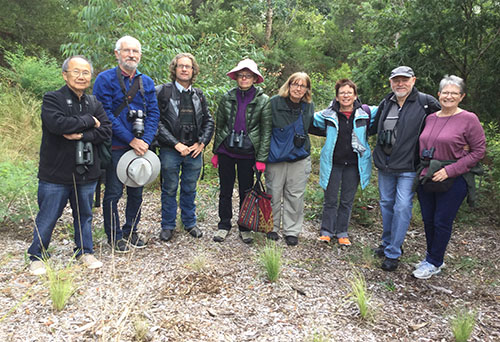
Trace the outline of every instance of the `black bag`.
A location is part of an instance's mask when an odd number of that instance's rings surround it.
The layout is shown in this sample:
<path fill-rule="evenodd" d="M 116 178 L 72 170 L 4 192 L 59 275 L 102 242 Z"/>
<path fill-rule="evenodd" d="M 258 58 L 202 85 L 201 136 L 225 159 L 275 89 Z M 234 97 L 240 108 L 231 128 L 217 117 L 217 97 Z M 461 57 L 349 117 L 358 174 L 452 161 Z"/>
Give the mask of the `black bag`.
<path fill-rule="evenodd" d="M 431 180 L 428 181 L 424 184 L 422 184 L 423 190 L 426 192 L 445 192 L 449 190 L 450 190 L 454 183 L 455 178 L 448 178 L 440 182 L 435 182 Z"/>

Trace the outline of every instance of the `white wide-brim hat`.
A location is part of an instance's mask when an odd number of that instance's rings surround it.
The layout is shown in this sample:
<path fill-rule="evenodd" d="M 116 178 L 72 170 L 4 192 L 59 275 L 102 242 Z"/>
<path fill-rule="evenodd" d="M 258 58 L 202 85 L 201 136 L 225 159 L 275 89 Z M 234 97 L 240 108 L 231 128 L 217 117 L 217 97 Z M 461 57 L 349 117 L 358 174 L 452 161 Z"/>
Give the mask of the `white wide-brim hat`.
<path fill-rule="evenodd" d="M 137 155 L 134 150 L 130 150 L 123 154 L 118 163 L 116 171 L 119 179 L 124 185 L 131 187 L 142 187 L 154 181 L 159 174 L 161 166 L 160 160 L 156 154 L 149 150 L 144 155 L 140 156 Z"/>
<path fill-rule="evenodd" d="M 256 84 L 264 82 L 264 78 L 263 77 L 259 71 L 256 63 L 251 59 L 247 58 L 239 62 L 238 65 L 226 74 L 229 77 L 234 80 L 237 80 L 237 73 L 242 70 L 247 69 L 249 70 L 257 76 Z"/>

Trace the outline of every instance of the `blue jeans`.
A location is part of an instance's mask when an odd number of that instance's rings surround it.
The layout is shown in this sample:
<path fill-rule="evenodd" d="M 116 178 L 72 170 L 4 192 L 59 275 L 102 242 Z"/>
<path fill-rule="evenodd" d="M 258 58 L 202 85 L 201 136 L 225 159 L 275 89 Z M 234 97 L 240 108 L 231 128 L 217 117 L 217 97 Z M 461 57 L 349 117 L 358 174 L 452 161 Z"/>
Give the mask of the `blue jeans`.
<path fill-rule="evenodd" d="M 175 149 L 169 148 L 161 148 L 160 153 L 162 177 L 162 192 L 161 196 L 162 206 L 162 220 L 161 225 L 162 229 L 173 230 L 176 225 L 177 203 L 176 199 L 179 182 L 179 172 L 180 174 L 180 190 L 179 203 L 181 211 L 181 219 L 185 229 L 189 230 L 196 225 L 196 207 L 195 202 L 197 181 L 200 175 L 202 164 L 202 159 L 201 152 L 195 159 L 189 155 L 185 157 L 181 156 Z"/>
<path fill-rule="evenodd" d="M 452 225 L 458 211 L 467 193 L 467 185 L 463 177 L 460 176 L 455 179 L 453 186 L 447 192 L 427 192 L 423 190 L 422 186 L 418 187 L 417 192 L 424 224 L 427 246 L 426 261 L 439 268 L 443 263 L 444 256 L 452 231 Z"/>
<path fill-rule="evenodd" d="M 410 172 L 392 173 L 384 172 L 379 170 L 378 176 L 380 199 L 380 205 L 383 222 L 382 244 L 385 248 L 385 256 L 389 258 L 398 258 L 401 254 L 401 247 L 403 243 L 411 220 L 413 203 L 412 202 L 414 194 L 412 188 L 416 172 Z"/>
<path fill-rule="evenodd" d="M 141 212 L 142 197 L 143 187 L 136 188 L 127 186 L 127 201 L 125 215 L 125 223 L 121 229 L 117 205 L 123 193 L 123 184 L 118 178 L 116 171 L 117 164 L 122 155 L 129 150 L 126 149 L 112 151 L 112 166 L 106 170 L 106 179 L 104 196 L 102 205 L 105 231 L 108 239 L 108 243 L 113 243 L 123 238 L 123 234 L 127 236 L 132 232 L 137 232 L 137 226 L 140 220 Z"/>
<path fill-rule="evenodd" d="M 76 192 L 74 185 L 57 184 L 46 182 L 40 180 L 38 188 L 38 201 L 39 211 L 36 218 L 33 236 L 33 241 L 28 251 L 31 260 L 38 260 L 42 258 L 43 254 L 48 256 L 47 251 L 53 230 L 69 199 L 72 210 L 74 229 L 74 236 L 75 246 L 74 251 L 77 256 L 82 254 L 82 250 L 86 254 L 93 254 L 92 230 L 91 232 L 93 196 L 96 188 L 97 182 L 76 185 Z"/>
<path fill-rule="evenodd" d="M 334 164 L 330 176 L 329 182 L 327 188 L 324 192 L 324 200 L 323 215 L 320 234 L 325 236 L 341 238 L 348 237 L 347 231 L 351 215 L 352 206 L 359 182 L 359 176 L 358 165 L 349 165 L 347 166 Z M 339 191 L 340 193 L 340 202 L 339 199 Z"/>

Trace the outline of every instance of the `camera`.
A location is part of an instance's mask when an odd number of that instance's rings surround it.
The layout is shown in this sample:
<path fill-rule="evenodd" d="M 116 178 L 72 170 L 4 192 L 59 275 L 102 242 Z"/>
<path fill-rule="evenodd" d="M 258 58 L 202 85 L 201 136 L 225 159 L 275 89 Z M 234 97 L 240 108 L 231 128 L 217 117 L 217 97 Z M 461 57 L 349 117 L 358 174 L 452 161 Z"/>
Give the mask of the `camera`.
<path fill-rule="evenodd" d="M 436 148 L 432 147 L 429 149 L 424 149 L 422 152 L 422 159 L 427 160 L 433 159 L 433 155 L 435 151 L 435 149 Z"/>
<path fill-rule="evenodd" d="M 378 135 L 378 143 L 383 146 L 389 145 L 393 145 L 392 144 L 393 131 L 391 130 L 383 130 L 385 131 L 381 131 Z"/>
<path fill-rule="evenodd" d="M 128 121 L 132 122 L 132 131 L 134 135 L 136 138 L 140 138 L 143 136 L 144 132 L 144 119 L 146 118 L 146 114 L 141 110 L 131 110 L 128 112 L 127 119 Z"/>
<path fill-rule="evenodd" d="M 293 140 L 294 146 L 298 148 L 301 148 L 305 143 L 307 137 L 305 134 L 301 134 L 295 133 Z"/>
<path fill-rule="evenodd" d="M 180 130 L 180 142 L 186 145 L 190 146 L 196 142 L 194 135 L 195 130 L 195 126 L 193 125 L 181 125 Z"/>
<path fill-rule="evenodd" d="M 239 148 L 243 148 L 244 138 L 244 131 L 242 130 L 238 133 L 240 134 L 236 134 L 235 130 L 233 129 L 230 136 L 229 142 L 229 146 L 230 148 L 234 148 L 235 146 Z"/>

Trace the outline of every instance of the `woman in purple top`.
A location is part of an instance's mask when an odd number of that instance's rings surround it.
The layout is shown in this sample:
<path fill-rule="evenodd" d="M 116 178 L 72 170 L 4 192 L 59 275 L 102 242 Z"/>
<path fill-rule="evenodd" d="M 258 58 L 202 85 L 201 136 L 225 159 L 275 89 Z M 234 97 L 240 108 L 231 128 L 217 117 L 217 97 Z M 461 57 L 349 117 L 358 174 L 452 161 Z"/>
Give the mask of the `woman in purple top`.
<path fill-rule="evenodd" d="M 232 210 L 232 196 L 237 174 L 238 179 L 239 201 L 241 207 L 246 191 L 252 187 L 254 180 L 254 169 L 264 173 L 269 151 L 270 140 L 272 125 L 272 119 L 269 98 L 260 87 L 253 85 L 264 82 L 263 77 L 258 70 L 257 64 L 251 59 L 243 59 L 237 66 L 227 73 L 227 76 L 236 81 L 237 86 L 226 93 L 221 98 L 216 116 L 216 126 L 213 150 L 214 155 L 211 161 L 214 167 L 219 169 L 220 190 L 219 205 L 219 220 L 218 229 L 213 238 L 215 242 L 224 242 L 231 228 Z M 247 228 L 239 226 L 241 240 L 248 244 L 253 242 L 253 234 Z"/>
<path fill-rule="evenodd" d="M 465 85 L 463 79 L 456 76 L 446 76 L 440 81 L 438 96 L 442 109 L 426 118 L 425 127 L 419 138 L 421 159 L 424 165 L 430 165 L 419 174 L 421 179 L 427 178 L 428 182 L 422 182 L 418 186 L 417 190 L 427 242 L 426 258 L 416 265 L 416 270 L 412 273 L 416 278 L 427 279 L 440 272 L 443 262 L 445 251 L 451 236 L 453 221 L 461 204 L 468 193 L 468 177 L 464 177 L 485 155 L 485 136 L 484 131 L 476 115 L 460 108 L 459 105 L 465 96 Z"/>

